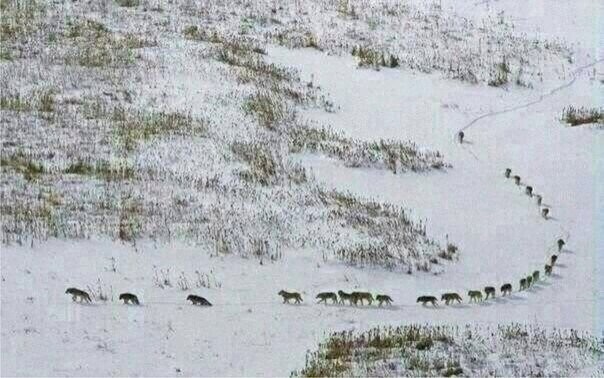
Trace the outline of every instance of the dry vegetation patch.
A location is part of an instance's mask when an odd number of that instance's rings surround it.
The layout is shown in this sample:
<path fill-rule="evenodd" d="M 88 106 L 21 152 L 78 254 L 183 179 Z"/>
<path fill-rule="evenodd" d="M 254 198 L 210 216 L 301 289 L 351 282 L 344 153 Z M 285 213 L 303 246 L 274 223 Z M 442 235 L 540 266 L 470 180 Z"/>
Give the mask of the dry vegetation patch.
<path fill-rule="evenodd" d="M 468 326 L 463 327 L 449 326 L 417 325 L 374 328 L 365 332 L 346 331 L 331 334 L 327 339 L 319 344 L 318 350 L 307 354 L 304 368 L 291 374 L 295 376 L 320 377 L 343 376 L 503 376 L 568 376 L 579 374 L 586 368 L 592 368 L 595 373 L 603 371 L 604 347 L 601 341 L 587 334 L 571 330 L 549 330 L 534 326 L 511 324 L 494 327 Z"/>
<path fill-rule="evenodd" d="M 4 90 L 0 99 L 0 122 L 2 126 L 2 242 L 28 244 L 51 237 L 74 238 L 105 236 L 132 244 L 145 237 L 161 242 L 188 240 L 213 255 L 232 254 L 267 261 L 279 260 L 285 249 L 314 248 L 326 258 L 360 266 L 377 266 L 400 271 L 433 270 L 444 250 L 426 234 L 424 225 L 409 218 L 404 209 L 321 188 L 292 155 L 297 152 L 323 153 L 343 161 L 349 166 L 389 169 L 395 172 L 428 171 L 447 166 L 440 153 L 423 150 L 410 142 L 387 141 L 365 142 L 347 139 L 327 129 L 302 127 L 296 112 L 301 106 L 333 111 L 333 106 L 313 83 L 303 82 L 295 70 L 267 62 L 264 43 L 273 37 L 263 34 L 259 18 L 245 18 L 245 33 L 232 33 L 233 15 L 224 3 L 207 2 L 207 8 L 177 3 L 162 3 L 160 7 L 148 8 L 147 2 L 113 1 L 79 3 L 69 7 L 32 2 L 23 8 L 20 1 L 3 2 L 2 28 L 8 31 L 2 44 L 22 61 L 2 60 Z M 323 42 L 319 34 L 305 34 L 305 45 L 317 47 Z M 180 90 L 190 80 L 200 80 L 200 92 Z M 211 15 L 220 16 L 221 22 L 210 22 Z"/>
<path fill-rule="evenodd" d="M 589 108 L 581 107 L 577 108 L 572 106 L 569 106 L 563 110 L 562 117 L 562 121 L 563 121 L 571 126 L 577 126 L 585 124 L 604 124 L 604 108 Z"/>

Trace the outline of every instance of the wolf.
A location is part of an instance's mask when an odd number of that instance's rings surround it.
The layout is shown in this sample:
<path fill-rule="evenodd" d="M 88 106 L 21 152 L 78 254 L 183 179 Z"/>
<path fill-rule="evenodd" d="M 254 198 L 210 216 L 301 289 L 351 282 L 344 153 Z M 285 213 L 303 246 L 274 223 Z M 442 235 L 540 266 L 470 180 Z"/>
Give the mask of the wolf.
<path fill-rule="evenodd" d="M 343 304 L 346 300 L 347 302 L 348 300 L 349 304 L 352 304 L 352 295 L 341 290 L 338 291 L 339 299 L 339 303 Z"/>
<path fill-rule="evenodd" d="M 516 185 L 520 185 L 521 181 L 521 180 L 520 176 L 516 175 L 514 176 L 513 177 L 514 181 Z"/>
<path fill-rule="evenodd" d="M 416 303 L 420 303 L 421 302 L 424 307 L 427 303 L 431 303 L 433 306 L 437 306 L 437 298 L 433 296 L 420 296 L 419 298 L 418 296 Z"/>
<path fill-rule="evenodd" d="M 534 196 L 533 195 L 533 187 L 531 186 L 526 186 L 525 191 L 526 194 L 530 197 Z"/>
<path fill-rule="evenodd" d="M 488 286 L 484 288 L 484 291 L 486 295 L 485 299 L 487 299 L 490 297 L 494 297 L 496 296 L 496 292 L 495 287 L 489 286 Z"/>
<path fill-rule="evenodd" d="M 318 303 L 327 303 L 327 300 L 330 299 L 334 304 L 338 302 L 338 298 L 336 294 L 332 292 L 322 292 L 317 295 L 316 298 L 319 299 Z"/>
<path fill-rule="evenodd" d="M 549 208 L 543 208 L 541 212 L 541 214 L 544 219 L 548 219 L 549 212 Z"/>
<path fill-rule="evenodd" d="M 526 278 L 522 278 L 520 281 L 520 290 L 524 290 L 527 289 L 527 283 Z"/>
<path fill-rule="evenodd" d="M 457 135 L 460 145 L 461 143 L 462 145 L 463 141 L 465 135 L 463 131 L 459 131 L 459 133 Z"/>
<path fill-rule="evenodd" d="M 483 298 L 482 293 L 481 291 L 470 290 L 469 292 L 468 290 L 468 295 L 470 298 L 470 302 L 475 301 L 482 301 Z"/>
<path fill-rule="evenodd" d="M 536 201 L 538 206 L 541 206 L 542 204 L 542 196 L 540 195 L 535 195 Z"/>
<path fill-rule="evenodd" d="M 302 295 L 296 292 L 288 292 L 284 290 L 282 290 L 278 292 L 279 295 L 283 297 L 283 303 L 289 303 L 289 302 L 292 298 L 295 302 L 297 304 L 301 303 L 303 301 L 301 296 Z"/>
<path fill-rule="evenodd" d="M 511 172 L 512 172 L 510 168 L 506 168 L 505 171 L 505 173 L 504 174 L 506 178 L 510 178 Z"/>
<path fill-rule="evenodd" d="M 540 276 L 540 272 L 537 270 L 535 270 L 532 275 L 533 281 L 535 284 L 538 280 L 539 282 Z"/>
<path fill-rule="evenodd" d="M 136 295 L 129 293 L 123 293 L 119 295 L 119 300 L 123 300 L 124 304 L 127 304 L 132 303 L 136 305 L 138 305 L 140 304 L 138 299 Z"/>
<path fill-rule="evenodd" d="M 500 289 L 500 292 L 501 290 L 503 296 L 505 296 L 511 294 L 512 290 L 512 285 L 509 283 L 505 283 L 507 284 L 502 285 Z"/>
<path fill-rule="evenodd" d="M 367 300 L 368 304 L 371 305 L 373 301 L 373 296 L 368 292 L 352 292 L 351 295 L 351 299 L 353 304 L 356 305 L 360 301 L 362 306 L 364 304 L 363 300 Z"/>
<path fill-rule="evenodd" d="M 189 295 L 187 298 L 187 300 L 192 301 L 190 302 L 194 305 L 208 306 L 212 306 L 212 304 L 204 298 L 200 296 L 194 295 Z"/>
<path fill-rule="evenodd" d="M 559 239 L 558 239 L 557 243 L 558 247 L 558 251 L 561 252 L 565 244 L 565 241 L 561 238 Z"/>
<path fill-rule="evenodd" d="M 377 294 L 375 298 L 377 302 L 378 300 L 378 306 L 380 306 L 381 307 L 383 303 L 386 303 L 387 305 L 391 305 L 393 301 L 390 296 L 381 294 L 378 295 Z"/>
<path fill-rule="evenodd" d="M 532 286 L 533 282 L 532 276 L 530 275 L 526 277 L 527 287 L 528 288 L 530 288 Z"/>
<path fill-rule="evenodd" d="M 545 263 L 544 270 L 546 276 L 550 276 L 552 272 L 552 265 L 546 264 Z"/>
<path fill-rule="evenodd" d="M 452 301 L 457 301 L 458 303 L 462 303 L 462 298 L 456 293 L 444 293 L 441 297 L 441 301 L 445 301 L 445 305 L 450 305 L 448 304 Z"/>
<path fill-rule="evenodd" d="M 72 300 L 75 301 L 79 298 L 81 303 L 85 301 L 89 303 L 91 303 L 91 299 L 89 294 L 86 292 L 82 290 L 75 288 L 69 288 L 64 292 L 67 294 L 71 294 L 72 296 Z"/>
<path fill-rule="evenodd" d="M 558 256 L 554 254 L 550 258 L 550 265 L 553 267 L 555 264 L 558 258 Z"/>

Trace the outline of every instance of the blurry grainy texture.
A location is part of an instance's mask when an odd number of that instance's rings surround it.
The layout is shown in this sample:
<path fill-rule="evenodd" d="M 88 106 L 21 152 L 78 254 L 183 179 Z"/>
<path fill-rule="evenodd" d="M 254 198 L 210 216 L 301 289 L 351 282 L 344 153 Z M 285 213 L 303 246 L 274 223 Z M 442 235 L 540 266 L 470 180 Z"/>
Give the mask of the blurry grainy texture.
<path fill-rule="evenodd" d="M 289 376 L 604 376 L 602 345 L 604 271 L 601 205 L 602 97 L 601 4 L 590 0 L 510 0 L 470 2 L 466 0 L 257 0 L 0 0 L 0 158 L 1 376 Z M 284 293 L 298 293 L 300 300 L 283 300 Z"/>

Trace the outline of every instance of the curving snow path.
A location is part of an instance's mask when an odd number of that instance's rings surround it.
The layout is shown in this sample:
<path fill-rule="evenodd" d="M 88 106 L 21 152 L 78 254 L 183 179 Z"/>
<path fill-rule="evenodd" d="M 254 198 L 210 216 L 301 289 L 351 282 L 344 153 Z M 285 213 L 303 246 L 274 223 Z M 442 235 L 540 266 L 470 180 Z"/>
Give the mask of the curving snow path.
<path fill-rule="evenodd" d="M 585 69 L 601 63 L 590 63 L 577 70 L 571 82 L 557 86 L 535 101 L 532 91 L 514 89 L 507 91 L 485 87 L 473 87 L 442 79 L 435 75 L 419 75 L 399 70 L 359 70 L 351 59 L 319 56 L 318 52 L 275 49 L 278 62 L 293 65 L 321 86 L 341 108 L 334 114 L 307 112 L 307 117 L 329 124 L 353 137 L 364 139 L 409 139 L 424 147 L 440 150 L 454 167 L 445 173 L 394 175 L 390 172 L 347 168 L 328 158 L 304 157 L 319 179 L 330 185 L 411 208 L 417 217 L 428 221 L 428 232 L 434 236 L 449 234 L 450 239 L 461 246 L 462 258 L 457 264 L 447 267 L 447 273 L 428 282 L 411 283 L 407 301 L 420 292 L 462 291 L 510 282 L 516 287 L 519 279 L 535 269 L 540 269 L 555 249 L 555 241 L 560 237 L 568 240 L 568 250 L 563 254 L 553 279 L 543 283 L 530 295 L 517 295 L 499 309 L 471 309 L 467 321 L 529 320 L 547 324 L 591 329 L 597 332 L 602 330 L 602 285 L 596 281 L 602 275 L 601 238 L 602 222 L 601 203 L 602 193 L 598 188 L 603 176 L 602 156 L 604 140 L 601 130 L 592 127 L 566 128 L 556 119 L 567 104 L 597 105 L 601 86 L 584 73 Z M 503 171 L 507 166 L 544 197 L 544 204 L 551 208 L 552 218 L 546 221 L 540 217 L 537 205 L 509 180 L 504 180 Z M 461 146 L 453 141 L 459 125 L 476 125 L 479 120 L 481 128 L 466 129 L 466 142 Z"/>
<path fill-rule="evenodd" d="M 584 65 L 571 72 L 572 79 L 568 82 L 554 88 L 548 92 L 539 96 L 540 97 L 527 103 L 496 111 L 492 111 L 475 118 L 459 130 L 461 131 L 465 131 L 476 124 L 483 119 L 493 117 L 527 108 L 533 105 L 540 103 L 549 97 L 572 86 L 580 75 L 586 70 L 601 64 L 604 60 L 604 59 L 599 59 L 595 61 Z"/>

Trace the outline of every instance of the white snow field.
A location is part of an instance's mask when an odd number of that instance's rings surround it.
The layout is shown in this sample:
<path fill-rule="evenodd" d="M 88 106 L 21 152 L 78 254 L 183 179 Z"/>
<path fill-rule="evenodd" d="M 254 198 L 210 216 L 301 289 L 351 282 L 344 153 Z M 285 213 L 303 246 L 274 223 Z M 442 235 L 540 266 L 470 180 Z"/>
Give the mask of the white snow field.
<path fill-rule="evenodd" d="M 589 1 L 414 1 L 393 5 L 386 1 L 108 1 L 58 2 L 23 12 L 16 1 L 3 2 L 2 75 L 2 168 L 1 325 L 0 376 L 286 376 L 305 367 L 305 357 L 333 332 L 415 324 L 455 327 L 483 332 L 487 341 L 454 352 L 488 356 L 485 365 L 461 363 L 466 375 L 502 374 L 604 376 L 603 346 L 578 351 L 509 346 L 502 337 L 489 338 L 490 331 L 514 323 L 554 332 L 575 330 L 604 339 L 604 137 L 602 123 L 569 127 L 560 120 L 565 107 L 603 108 L 602 3 Z M 318 292 L 342 290 L 389 294 L 395 302 L 390 307 L 316 304 Z M 351 48 L 363 44 L 401 57 L 400 67 L 360 68 Z M 441 296 L 445 292 L 460 292 L 464 303 L 434 307 L 415 303 L 419 295 Z M 325 127 L 335 133 L 321 141 L 296 140 L 291 131 Z M 409 375 L 409 370 L 379 366 L 360 364 L 354 374 Z M 489 85 L 502 55 L 515 78 L 501 85 Z M 496 286 L 497 298 L 471 304 L 466 292 Z M 76 286 L 93 294 L 92 304 L 72 302 L 65 289 Z M 543 271 L 561 237 L 567 242 L 548 278 Z M 301 292 L 303 304 L 283 304 L 277 293 L 282 289 Z M 535 199 L 524 194 L 524 185 L 532 185 L 551 214 L 544 220 Z M 519 280 L 539 269 L 542 279 L 528 290 L 518 291 Z M 123 305 L 117 298 L 123 291 L 137 294 L 142 306 Z M 193 306 L 185 299 L 192 293 L 210 300 L 212 307 Z M 450 241 L 460 249 L 452 259 L 441 257 Z M 506 168 L 521 177 L 522 187 L 503 177 Z M 502 298 L 499 286 L 511 282 L 514 293 Z M 39 26 L 32 31 L 25 18 Z M 469 72 L 459 69 L 467 59 Z M 455 138 L 463 130 L 464 144 Z M 446 357 L 447 349 L 432 352 Z M 502 354 L 510 363 L 496 361 Z"/>

